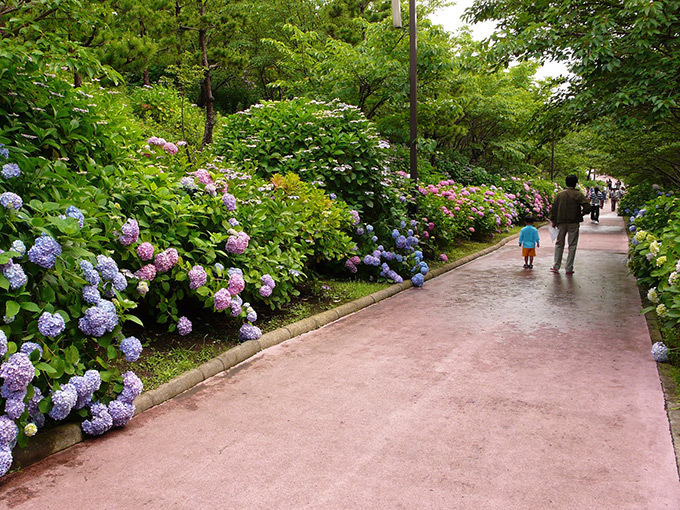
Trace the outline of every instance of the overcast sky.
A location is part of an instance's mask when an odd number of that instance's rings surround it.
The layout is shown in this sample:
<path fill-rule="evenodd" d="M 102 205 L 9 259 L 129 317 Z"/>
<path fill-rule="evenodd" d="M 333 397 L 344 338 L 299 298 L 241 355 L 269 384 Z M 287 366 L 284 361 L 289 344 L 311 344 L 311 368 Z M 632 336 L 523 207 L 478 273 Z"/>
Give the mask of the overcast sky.
<path fill-rule="evenodd" d="M 460 19 L 466 9 L 472 5 L 474 0 L 457 0 L 455 5 L 440 9 L 430 17 L 431 21 L 442 26 L 449 32 L 454 32 L 466 24 Z M 485 39 L 493 33 L 495 26 L 495 22 L 485 22 L 469 25 L 473 39 L 480 40 Z M 568 74 L 565 67 L 562 63 L 549 62 L 537 71 L 536 77 L 540 79 L 550 76 L 556 76 Z"/>

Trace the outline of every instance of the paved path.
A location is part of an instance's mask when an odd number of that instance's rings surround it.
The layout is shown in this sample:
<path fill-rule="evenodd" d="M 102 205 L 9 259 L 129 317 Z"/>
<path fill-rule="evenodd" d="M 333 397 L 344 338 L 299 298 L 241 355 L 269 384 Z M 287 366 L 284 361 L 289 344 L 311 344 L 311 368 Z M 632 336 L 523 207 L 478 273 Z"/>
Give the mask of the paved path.
<path fill-rule="evenodd" d="M 607 212 L 597 226 L 584 222 L 574 277 L 549 273 L 553 252 L 546 229 L 540 230 L 543 242 L 533 271 L 523 269 L 519 248 L 513 244 L 433 280 L 423 288 L 409 290 L 322 328 L 265 351 L 247 362 L 134 419 L 126 428 L 76 446 L 5 479 L 0 486 L 0 507 L 14 509 L 191 509 L 195 508 L 244 509 L 680 509 L 680 487 L 660 385 L 635 284 L 625 268 L 626 241 L 622 221 Z"/>

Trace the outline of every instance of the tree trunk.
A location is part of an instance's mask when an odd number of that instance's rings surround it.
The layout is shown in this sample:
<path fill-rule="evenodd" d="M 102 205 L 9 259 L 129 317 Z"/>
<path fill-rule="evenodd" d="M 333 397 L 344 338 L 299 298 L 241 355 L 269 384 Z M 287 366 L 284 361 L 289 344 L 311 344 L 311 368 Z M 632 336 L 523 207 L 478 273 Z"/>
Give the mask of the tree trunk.
<path fill-rule="evenodd" d="M 144 58 L 145 64 L 143 71 L 143 82 L 145 86 L 150 86 L 150 81 L 149 72 L 147 64 L 147 60 L 148 59 Z M 146 35 L 146 29 L 142 19 L 140 16 L 139 20 L 140 30 L 140 38 L 144 38 Z"/>
<path fill-rule="evenodd" d="M 207 53 L 206 29 L 202 27 L 199 30 L 199 47 L 201 51 L 202 65 L 204 68 L 204 78 L 202 86 L 203 96 L 205 103 L 205 123 L 204 134 L 202 142 L 202 147 L 212 143 L 213 135 L 213 130 L 215 122 L 214 105 L 214 99 L 211 80 L 211 76 Z M 205 5 L 203 0 L 198 0 L 199 10 L 202 19 L 205 15 Z"/>
<path fill-rule="evenodd" d="M 555 146 L 555 141 L 553 138 L 551 145 L 551 157 L 550 176 L 550 180 L 554 182 L 554 166 Z"/>
<path fill-rule="evenodd" d="M 78 72 L 74 72 L 74 88 L 78 88 L 82 86 L 82 77 Z"/>

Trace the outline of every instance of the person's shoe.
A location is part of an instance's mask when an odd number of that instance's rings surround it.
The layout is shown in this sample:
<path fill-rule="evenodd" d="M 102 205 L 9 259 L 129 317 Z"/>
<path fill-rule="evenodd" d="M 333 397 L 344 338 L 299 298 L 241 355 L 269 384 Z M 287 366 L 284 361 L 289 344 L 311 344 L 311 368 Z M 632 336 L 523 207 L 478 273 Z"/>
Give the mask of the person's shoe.
<path fill-rule="evenodd" d="M 529 264 L 528 268 L 531 269 L 533 269 L 533 264 Z"/>
<path fill-rule="evenodd" d="M 527 269 L 529 267 L 528 264 L 525 263 L 523 266 L 524 269 Z"/>
<path fill-rule="evenodd" d="M 568 275 L 573 275 L 574 273 L 574 271 L 572 270 L 570 271 L 566 271 L 565 274 Z"/>
<path fill-rule="evenodd" d="M 551 272 L 555 273 L 559 273 L 559 269 L 552 267 L 550 269 Z"/>

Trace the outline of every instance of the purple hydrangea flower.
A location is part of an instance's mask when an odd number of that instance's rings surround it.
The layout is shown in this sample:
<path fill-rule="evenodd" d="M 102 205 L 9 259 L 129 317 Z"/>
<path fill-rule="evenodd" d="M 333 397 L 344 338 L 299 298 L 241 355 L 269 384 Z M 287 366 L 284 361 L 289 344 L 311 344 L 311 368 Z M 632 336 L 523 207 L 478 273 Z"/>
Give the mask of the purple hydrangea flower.
<path fill-rule="evenodd" d="M 229 223 L 232 227 L 237 226 L 240 224 L 238 220 L 235 218 L 230 218 L 229 221 Z"/>
<path fill-rule="evenodd" d="M 7 446 L 0 446 L 0 477 L 4 476 L 10 469 L 13 459 L 12 455 L 11 448 Z"/>
<path fill-rule="evenodd" d="M 259 294 L 263 297 L 267 297 L 271 296 L 273 288 L 267 285 L 262 285 L 259 290 Z"/>
<path fill-rule="evenodd" d="M 131 370 L 122 374 L 124 388 L 122 392 L 118 395 L 117 400 L 129 404 L 133 404 L 135 398 L 141 394 L 143 390 L 143 383 Z"/>
<path fill-rule="evenodd" d="M 186 176 L 180 179 L 180 186 L 186 190 L 192 192 L 190 191 L 194 191 L 197 187 L 194 178 Z"/>
<path fill-rule="evenodd" d="M 5 413 L 10 419 L 15 420 L 19 418 L 24 412 L 26 407 L 23 400 L 17 399 L 9 399 L 5 401 Z"/>
<path fill-rule="evenodd" d="M 221 288 L 215 293 L 214 298 L 214 306 L 216 311 L 220 311 L 224 310 L 230 306 L 231 302 L 231 296 L 227 288 Z"/>
<path fill-rule="evenodd" d="M 358 211 L 354 210 L 350 210 L 350 214 L 352 217 L 353 221 L 353 225 L 356 225 L 360 223 L 360 217 Z"/>
<path fill-rule="evenodd" d="M 236 203 L 236 198 L 232 195 L 228 193 L 224 193 L 223 197 L 222 198 L 223 205 L 224 205 L 227 211 L 233 211 L 236 209 L 237 201 Z"/>
<path fill-rule="evenodd" d="M 154 261 L 157 271 L 161 273 L 169 271 L 178 261 L 179 256 L 177 250 L 173 248 L 169 248 L 160 253 L 156 255 Z"/>
<path fill-rule="evenodd" d="M 155 278 L 157 271 L 155 264 L 147 264 L 134 273 L 135 277 L 140 280 L 151 281 Z"/>
<path fill-rule="evenodd" d="M 411 280 L 414 286 L 417 287 L 422 287 L 424 283 L 424 276 L 420 273 L 418 273 L 412 277 Z"/>
<path fill-rule="evenodd" d="M 103 279 L 108 280 L 113 280 L 119 272 L 118 266 L 114 260 L 110 257 L 102 255 L 97 255 L 97 264 L 96 268 L 99 273 Z"/>
<path fill-rule="evenodd" d="M 14 193 L 10 192 L 5 192 L 0 195 L 0 204 L 7 209 L 11 209 L 18 210 L 22 207 L 23 203 L 21 197 Z"/>
<path fill-rule="evenodd" d="M 233 299 L 230 305 L 231 311 L 231 317 L 235 317 L 239 316 L 242 312 L 242 307 L 240 303 L 234 300 Z"/>
<path fill-rule="evenodd" d="M 40 357 L 42 357 L 43 353 L 43 351 L 42 347 L 38 344 L 34 342 L 24 342 L 19 351 L 30 356 L 33 351 L 37 349 L 40 353 Z"/>
<path fill-rule="evenodd" d="M 260 279 L 260 280 L 264 286 L 265 285 L 272 288 L 272 289 L 276 287 L 274 279 L 268 274 L 264 274 Z"/>
<path fill-rule="evenodd" d="M 183 316 L 179 318 L 177 325 L 177 330 L 179 334 L 183 336 L 191 333 L 192 329 L 192 323 L 187 317 Z"/>
<path fill-rule="evenodd" d="M 110 429 L 113 425 L 113 420 L 106 405 L 100 403 L 96 403 L 91 406 L 90 411 L 93 417 L 89 420 L 85 420 L 81 425 L 82 430 L 88 435 L 97 436 L 101 435 Z"/>
<path fill-rule="evenodd" d="M 1 172 L 0 172 L 3 178 L 8 179 L 19 177 L 21 175 L 21 171 L 18 165 L 14 163 L 9 163 L 4 165 L 3 166 Z"/>
<path fill-rule="evenodd" d="M 43 312 L 38 321 L 38 329 L 42 335 L 51 338 L 55 338 L 65 330 L 65 321 L 58 313 L 52 314 L 48 312 Z"/>
<path fill-rule="evenodd" d="M 99 274 L 95 269 L 93 265 L 89 261 L 83 260 L 80 263 L 80 267 L 83 272 L 85 280 L 92 286 L 97 286 L 100 282 L 100 278 Z"/>
<path fill-rule="evenodd" d="M 252 309 L 249 309 L 247 313 L 246 318 L 247 321 L 252 323 L 257 321 L 257 316 L 258 318 L 256 311 Z"/>
<path fill-rule="evenodd" d="M 356 266 L 352 261 L 348 259 L 345 263 L 345 267 L 352 273 L 357 273 L 358 270 Z"/>
<path fill-rule="evenodd" d="M 666 345 L 662 342 L 657 342 L 653 344 L 651 352 L 655 361 L 660 362 L 666 362 L 668 359 L 668 353 L 669 351 Z"/>
<path fill-rule="evenodd" d="M 240 329 L 239 334 L 239 339 L 242 341 L 255 340 L 261 337 L 262 335 L 261 329 L 248 323 L 244 323 Z"/>
<path fill-rule="evenodd" d="M 205 191 L 208 195 L 212 197 L 216 197 L 217 193 L 217 188 L 215 184 L 211 183 L 205 185 Z"/>
<path fill-rule="evenodd" d="M 12 290 L 20 288 L 24 286 L 27 282 L 27 277 L 21 265 L 14 263 L 7 263 L 2 271 L 2 272 L 9 282 L 10 286 Z"/>
<path fill-rule="evenodd" d="M 159 137 L 153 136 L 147 140 L 147 144 L 157 146 L 161 146 L 161 147 L 167 143 L 165 139 Z"/>
<path fill-rule="evenodd" d="M 0 416 L 0 447 L 8 447 L 14 444 L 17 439 L 18 433 L 18 427 L 14 421 L 5 416 Z"/>
<path fill-rule="evenodd" d="M 101 300 L 101 296 L 99 291 L 96 286 L 88 285 L 90 286 L 84 286 L 82 290 L 82 296 L 84 301 L 89 304 L 97 304 Z"/>
<path fill-rule="evenodd" d="M 98 304 L 86 310 L 84 317 L 80 318 L 78 326 L 81 331 L 87 335 L 99 338 L 107 332 L 112 332 L 118 324 L 118 316 L 115 306 L 112 302 L 102 299 Z"/>
<path fill-rule="evenodd" d="M 400 235 L 395 239 L 397 248 L 403 249 L 407 247 L 407 240 L 405 236 L 401 235 Z"/>
<path fill-rule="evenodd" d="M 141 260 L 149 260 L 153 257 L 154 249 L 153 245 L 148 242 L 144 242 L 137 247 L 137 253 Z"/>
<path fill-rule="evenodd" d="M 227 272 L 228 275 L 231 276 L 235 274 L 242 276 L 243 276 L 243 272 L 240 268 L 230 267 Z"/>
<path fill-rule="evenodd" d="M 109 403 L 108 407 L 108 411 L 112 419 L 113 427 L 122 427 L 126 425 L 134 415 L 135 409 L 134 404 L 125 403 L 119 400 L 114 400 Z"/>
<path fill-rule="evenodd" d="M 43 396 L 40 389 L 34 386 L 34 394 L 27 404 L 27 406 L 29 413 L 29 417 L 40 427 L 43 425 L 37 422 L 41 421 L 44 422 L 44 418 L 41 413 L 39 407 L 39 403 L 43 400 Z"/>
<path fill-rule="evenodd" d="M 74 218 L 78 220 L 79 227 L 82 228 L 84 225 L 84 215 L 79 209 L 74 206 L 70 206 L 66 209 L 65 213 L 66 217 L 69 217 Z"/>
<path fill-rule="evenodd" d="M 228 288 L 229 293 L 233 296 L 238 294 L 245 289 L 245 282 L 242 276 L 238 274 L 232 274 L 229 279 Z"/>
<path fill-rule="evenodd" d="M 120 350 L 124 353 L 125 357 L 128 362 L 136 362 L 143 349 L 140 341 L 134 336 L 130 336 L 122 340 L 120 346 Z"/>
<path fill-rule="evenodd" d="M 54 266 L 56 258 L 61 254 L 62 250 L 58 242 L 53 238 L 47 235 L 42 235 L 36 239 L 33 247 L 28 252 L 28 256 L 30 261 L 44 268 L 49 269 Z"/>
<path fill-rule="evenodd" d="M 358 227 L 356 230 L 356 234 L 359 235 L 363 235 L 365 232 L 363 227 Z"/>
<path fill-rule="evenodd" d="M 239 232 L 235 235 L 231 235 L 228 239 L 225 248 L 227 252 L 235 254 L 240 254 L 244 253 L 248 246 L 250 238 L 245 232 Z"/>
<path fill-rule="evenodd" d="M 76 404 L 78 399 L 76 387 L 69 383 L 62 385 L 60 390 L 50 392 L 53 406 L 47 415 L 56 420 L 61 420 L 67 417 Z"/>
<path fill-rule="evenodd" d="M 9 150 L 8 148 L 3 145 L 5 144 L 0 143 L 0 156 L 6 158 L 4 159 L 8 159 L 9 157 Z"/>
<path fill-rule="evenodd" d="M 0 357 L 4 357 L 8 350 L 7 338 L 5 333 L 3 332 L 5 331 L 0 330 Z"/>
<path fill-rule="evenodd" d="M 372 236 L 371 240 L 372 242 L 376 242 L 378 241 L 378 237 L 376 236 Z"/>
<path fill-rule="evenodd" d="M 189 272 L 188 274 L 190 282 L 190 289 L 194 290 L 206 284 L 207 280 L 207 274 L 204 268 L 199 265 L 195 265 Z"/>
<path fill-rule="evenodd" d="M 119 237 L 119 242 L 125 246 L 135 243 L 139 237 L 139 226 L 137 220 L 129 218 L 121 228 L 121 234 Z"/>
<path fill-rule="evenodd" d="M 178 146 L 171 142 L 166 142 L 162 147 L 162 148 L 166 153 L 170 155 L 174 155 L 178 153 L 179 149 L 178 150 Z"/>

